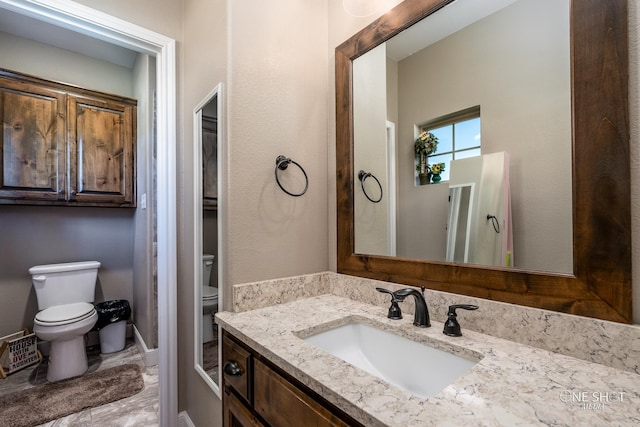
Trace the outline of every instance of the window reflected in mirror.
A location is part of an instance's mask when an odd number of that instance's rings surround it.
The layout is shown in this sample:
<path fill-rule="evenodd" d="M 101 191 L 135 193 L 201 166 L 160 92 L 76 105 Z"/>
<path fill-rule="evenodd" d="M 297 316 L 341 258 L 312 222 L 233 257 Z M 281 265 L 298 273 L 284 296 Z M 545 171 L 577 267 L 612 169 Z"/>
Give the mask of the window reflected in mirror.
<path fill-rule="evenodd" d="M 418 143 L 420 136 L 425 133 L 433 138 L 436 142 L 432 150 L 423 160 L 420 156 L 416 156 L 416 186 L 449 181 L 451 160 L 481 156 L 481 126 L 480 107 L 476 106 L 466 110 L 450 114 L 443 117 L 428 121 L 419 127 L 419 133 L 416 143 Z M 428 180 L 420 179 L 420 173 L 426 173 L 430 175 Z M 422 168 L 421 163 L 426 163 Z"/>

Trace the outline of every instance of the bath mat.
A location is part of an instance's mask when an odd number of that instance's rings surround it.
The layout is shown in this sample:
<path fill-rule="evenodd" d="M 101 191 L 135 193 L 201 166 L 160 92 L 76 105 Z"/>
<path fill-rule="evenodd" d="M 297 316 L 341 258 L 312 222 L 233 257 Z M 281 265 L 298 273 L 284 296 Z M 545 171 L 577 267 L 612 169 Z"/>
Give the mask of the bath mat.
<path fill-rule="evenodd" d="M 126 364 L 53 383 L 49 383 L 0 397 L 0 427 L 25 427 L 39 425 L 83 410 L 101 405 L 134 395 L 142 390 L 144 385 L 140 366 L 133 364 Z"/>
<path fill-rule="evenodd" d="M 211 370 L 217 367 L 218 363 L 218 345 L 217 340 L 216 340 L 203 344 L 203 370 L 207 371 Z"/>

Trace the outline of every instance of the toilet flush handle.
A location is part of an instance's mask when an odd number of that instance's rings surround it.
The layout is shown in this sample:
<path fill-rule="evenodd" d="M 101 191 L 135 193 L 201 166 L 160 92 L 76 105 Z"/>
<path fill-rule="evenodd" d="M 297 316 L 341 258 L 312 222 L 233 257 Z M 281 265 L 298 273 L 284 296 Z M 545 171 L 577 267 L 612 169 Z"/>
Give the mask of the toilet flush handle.
<path fill-rule="evenodd" d="M 38 275 L 40 276 L 35 276 L 33 277 L 33 281 L 38 282 L 44 282 L 46 280 L 46 276 L 42 275 Z"/>

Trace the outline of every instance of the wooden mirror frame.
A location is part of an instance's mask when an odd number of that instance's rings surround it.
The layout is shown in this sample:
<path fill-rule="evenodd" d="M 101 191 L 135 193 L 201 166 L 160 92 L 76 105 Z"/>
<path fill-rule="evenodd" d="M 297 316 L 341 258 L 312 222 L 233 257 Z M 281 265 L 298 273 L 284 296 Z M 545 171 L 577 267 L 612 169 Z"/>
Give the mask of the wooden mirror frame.
<path fill-rule="evenodd" d="M 548 273 L 361 254 L 354 253 L 354 169 L 352 91 L 352 61 L 358 57 L 451 2 L 453 0 L 406 0 L 336 48 L 336 125 L 337 215 L 337 269 L 339 273 L 410 285 L 459 294 L 626 323 L 632 322 L 630 165 L 629 150 L 628 77 L 628 16 L 626 0 L 572 0 L 570 13 L 571 49 L 573 191 L 573 240 L 574 274 Z"/>

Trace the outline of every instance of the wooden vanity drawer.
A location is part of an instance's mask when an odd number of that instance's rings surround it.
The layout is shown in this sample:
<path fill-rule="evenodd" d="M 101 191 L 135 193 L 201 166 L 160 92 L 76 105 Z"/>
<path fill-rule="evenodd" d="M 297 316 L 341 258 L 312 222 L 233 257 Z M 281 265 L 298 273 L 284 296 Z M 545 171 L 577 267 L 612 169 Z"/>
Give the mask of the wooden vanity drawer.
<path fill-rule="evenodd" d="M 252 403 L 250 381 L 252 377 L 252 356 L 250 352 L 243 348 L 240 344 L 235 342 L 226 335 L 223 338 L 223 353 L 224 357 L 223 372 L 224 383 L 225 387 L 230 386 L 249 403 Z"/>
<path fill-rule="evenodd" d="M 254 363 L 254 409 L 260 416 L 272 426 L 285 427 L 311 426 L 316 427 L 343 426 L 349 426 L 327 409 L 260 361 L 256 359 Z"/>

